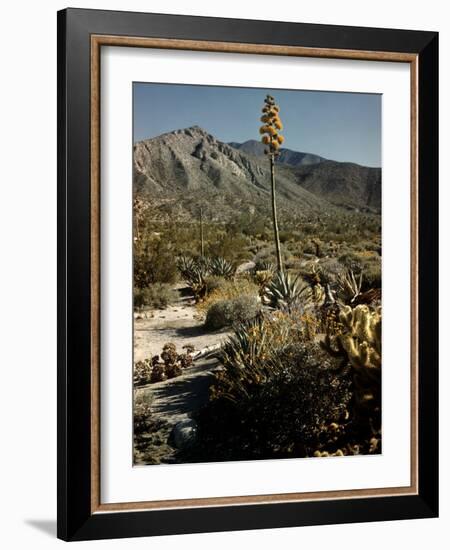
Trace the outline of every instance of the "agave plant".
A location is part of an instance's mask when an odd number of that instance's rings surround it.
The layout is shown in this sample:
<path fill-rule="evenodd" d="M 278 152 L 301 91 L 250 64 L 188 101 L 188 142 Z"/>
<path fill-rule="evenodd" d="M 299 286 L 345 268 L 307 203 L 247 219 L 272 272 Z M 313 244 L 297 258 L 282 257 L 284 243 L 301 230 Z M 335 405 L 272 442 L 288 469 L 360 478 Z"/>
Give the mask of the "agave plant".
<path fill-rule="evenodd" d="M 212 261 L 210 257 L 204 256 L 199 256 L 195 261 L 196 266 L 200 271 L 206 275 L 210 273 L 211 273 L 211 269 Z"/>
<path fill-rule="evenodd" d="M 276 269 L 276 266 L 271 262 L 258 260 L 255 265 L 254 270 L 254 272 L 263 271 L 267 271 L 273 273 L 275 273 Z"/>
<path fill-rule="evenodd" d="M 288 308 L 292 305 L 301 302 L 307 303 L 311 300 L 312 294 L 310 286 L 302 280 L 299 275 L 293 279 L 288 272 L 278 272 L 269 284 L 265 287 L 263 293 L 263 303 L 273 308 Z"/>
<path fill-rule="evenodd" d="M 183 255 L 177 258 L 177 267 L 180 273 L 184 278 L 188 278 L 196 268 L 196 264 L 195 260 L 191 257 Z"/>
<path fill-rule="evenodd" d="M 180 256 L 177 261 L 177 266 L 183 278 L 191 289 L 196 300 L 200 300 L 205 295 L 207 286 L 206 283 L 206 278 L 210 272 L 209 260 L 202 258 L 195 259 L 190 257 Z"/>
<path fill-rule="evenodd" d="M 266 321 L 262 315 L 253 320 L 241 324 L 234 329 L 234 333 L 229 338 L 217 356 L 225 368 L 216 374 L 217 387 L 213 389 L 213 395 L 218 392 L 228 394 L 231 400 L 235 400 L 237 396 L 246 396 L 252 384 L 259 383 L 267 378 L 265 357 L 270 356 L 271 340 Z"/>
<path fill-rule="evenodd" d="M 362 271 L 357 277 L 353 271 L 354 270 L 349 269 L 346 273 L 340 275 L 337 280 L 337 289 L 338 299 L 344 304 L 353 304 L 360 294 L 362 285 L 363 277 Z"/>
<path fill-rule="evenodd" d="M 226 279 L 230 279 L 234 276 L 235 272 L 234 266 L 223 257 L 217 257 L 212 259 L 210 263 L 210 273 L 215 276 L 222 277 Z"/>

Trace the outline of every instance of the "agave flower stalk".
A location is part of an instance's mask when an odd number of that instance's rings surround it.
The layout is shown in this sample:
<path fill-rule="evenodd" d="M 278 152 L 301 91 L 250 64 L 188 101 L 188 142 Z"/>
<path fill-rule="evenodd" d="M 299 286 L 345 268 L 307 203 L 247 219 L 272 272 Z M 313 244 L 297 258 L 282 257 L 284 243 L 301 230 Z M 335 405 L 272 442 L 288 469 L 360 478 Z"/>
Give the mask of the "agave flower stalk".
<path fill-rule="evenodd" d="M 279 114 L 279 108 L 274 99 L 271 95 L 267 95 L 264 101 L 261 120 L 263 124 L 260 129 L 261 141 L 267 146 L 263 153 L 269 156 L 270 162 L 272 211 L 273 219 L 274 234 L 277 262 L 277 267 L 279 272 L 283 272 L 277 213 L 275 182 L 275 159 L 279 154 L 279 148 L 285 139 L 280 133 L 283 127 Z"/>
<path fill-rule="evenodd" d="M 204 242 L 204 237 L 203 218 L 203 209 L 200 205 L 200 239 L 201 247 L 200 254 L 201 252 L 201 257 L 204 257 L 205 255 Z"/>

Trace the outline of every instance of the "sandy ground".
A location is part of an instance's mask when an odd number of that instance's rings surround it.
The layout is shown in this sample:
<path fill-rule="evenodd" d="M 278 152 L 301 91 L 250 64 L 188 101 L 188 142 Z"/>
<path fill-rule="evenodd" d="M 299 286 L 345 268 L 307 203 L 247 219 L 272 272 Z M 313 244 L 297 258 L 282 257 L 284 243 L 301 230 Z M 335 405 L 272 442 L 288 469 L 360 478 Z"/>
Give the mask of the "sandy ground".
<path fill-rule="evenodd" d="M 189 417 L 192 412 L 198 409 L 207 402 L 208 396 L 208 390 L 211 380 L 213 371 L 219 367 L 216 359 L 211 358 L 202 358 L 195 362 L 193 366 L 185 370 L 183 375 L 173 379 L 162 382 L 152 384 L 142 387 L 136 389 L 136 396 L 139 397 L 150 392 L 153 398 L 152 405 L 153 412 L 166 421 L 173 425 Z"/>
<path fill-rule="evenodd" d="M 177 423 L 188 418 L 208 401 L 208 392 L 214 372 L 219 366 L 217 359 L 210 356 L 195 360 L 193 366 L 185 370 L 181 376 L 161 382 L 136 388 L 136 398 L 150 398 L 153 413 L 161 425 L 157 432 L 148 435 L 148 444 L 138 463 L 155 463 L 176 461 L 176 450 L 171 447 L 168 441 L 172 427 Z M 230 331 L 206 332 L 203 327 L 203 320 L 200 316 L 191 297 L 183 297 L 180 292 L 180 300 L 177 304 L 169 306 L 163 310 L 151 310 L 135 315 L 134 324 L 134 360 L 139 361 L 161 353 L 164 344 L 171 342 L 175 344 L 178 351 L 182 352 L 183 345 L 192 344 L 196 351 L 221 343 L 228 337 Z"/>
<path fill-rule="evenodd" d="M 161 353 L 164 344 L 171 342 L 177 346 L 177 351 L 182 352 L 182 345 L 192 344 L 196 351 L 224 341 L 229 333 L 225 332 L 204 332 L 203 327 L 203 321 L 200 317 L 192 299 L 188 297 L 180 300 L 178 304 L 169 306 L 165 309 L 148 311 L 140 315 L 135 315 L 134 326 L 134 362 L 142 360 Z"/>

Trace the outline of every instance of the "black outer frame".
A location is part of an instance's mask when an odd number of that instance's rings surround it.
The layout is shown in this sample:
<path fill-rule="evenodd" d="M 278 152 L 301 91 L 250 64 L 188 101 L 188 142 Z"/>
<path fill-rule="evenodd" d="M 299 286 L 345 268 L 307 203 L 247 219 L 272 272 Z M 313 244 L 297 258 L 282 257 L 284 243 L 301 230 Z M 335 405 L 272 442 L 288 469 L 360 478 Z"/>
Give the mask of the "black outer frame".
<path fill-rule="evenodd" d="M 438 33 L 432 32 L 323 25 L 91 10 L 69 8 L 58 12 L 58 517 L 57 536 L 64 540 L 80 540 L 282 527 L 434 517 L 438 515 L 438 137 Z M 419 461 L 419 494 L 414 496 L 379 497 L 316 501 L 91 514 L 91 460 L 90 283 L 90 34 L 100 34 L 343 49 L 411 53 L 419 55 L 418 139 L 419 249 Z"/>

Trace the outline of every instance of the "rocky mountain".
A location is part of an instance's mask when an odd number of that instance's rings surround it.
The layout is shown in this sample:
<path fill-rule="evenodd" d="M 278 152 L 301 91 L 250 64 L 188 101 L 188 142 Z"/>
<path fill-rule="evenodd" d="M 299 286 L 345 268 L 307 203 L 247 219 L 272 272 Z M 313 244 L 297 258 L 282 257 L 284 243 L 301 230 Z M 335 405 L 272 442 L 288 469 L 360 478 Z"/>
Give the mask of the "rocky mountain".
<path fill-rule="evenodd" d="M 236 215 L 236 211 L 268 215 L 270 211 L 270 167 L 266 157 L 246 152 L 240 148 L 221 142 L 201 128 L 194 126 L 138 142 L 134 147 L 134 192 L 153 203 L 157 215 L 187 220 L 197 215 L 200 203 L 209 219 L 226 220 Z M 341 208 L 377 211 L 381 202 L 380 170 L 323 160 L 314 164 L 293 164 L 277 161 L 277 192 L 279 210 L 296 219 L 324 216 Z M 292 159 L 296 152 L 290 151 Z"/>
<path fill-rule="evenodd" d="M 318 164 L 295 168 L 298 183 L 305 189 L 337 205 L 345 208 L 366 211 L 381 212 L 381 169 L 362 166 L 352 163 L 345 163 L 330 161 L 325 161 Z"/>
<path fill-rule="evenodd" d="M 285 148 L 280 148 L 280 153 L 277 159 L 277 162 L 294 166 L 317 164 L 326 160 L 325 158 L 314 154 L 295 151 Z M 249 140 L 242 143 L 234 142 L 230 142 L 229 145 L 247 154 L 260 157 L 264 155 L 265 146 L 260 141 L 254 140 Z"/>

